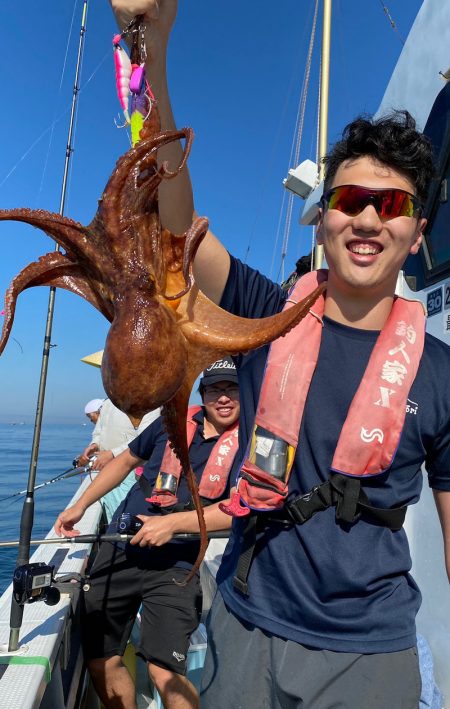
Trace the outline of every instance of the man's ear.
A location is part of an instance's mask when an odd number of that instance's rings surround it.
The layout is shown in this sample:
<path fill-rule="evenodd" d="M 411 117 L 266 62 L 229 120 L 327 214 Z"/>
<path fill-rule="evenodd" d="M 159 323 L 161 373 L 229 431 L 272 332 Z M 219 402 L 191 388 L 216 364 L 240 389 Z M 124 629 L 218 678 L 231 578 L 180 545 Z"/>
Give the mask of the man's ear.
<path fill-rule="evenodd" d="M 319 220 L 316 229 L 316 243 L 322 246 L 324 241 L 323 236 L 323 229 L 324 231 L 323 221 L 324 213 L 322 208 L 319 208 Z"/>
<path fill-rule="evenodd" d="M 410 249 L 410 254 L 413 255 L 417 254 L 419 250 L 423 240 L 423 233 L 425 229 L 427 223 L 427 219 L 421 218 L 418 222 L 417 228 L 415 233 L 414 240 Z"/>

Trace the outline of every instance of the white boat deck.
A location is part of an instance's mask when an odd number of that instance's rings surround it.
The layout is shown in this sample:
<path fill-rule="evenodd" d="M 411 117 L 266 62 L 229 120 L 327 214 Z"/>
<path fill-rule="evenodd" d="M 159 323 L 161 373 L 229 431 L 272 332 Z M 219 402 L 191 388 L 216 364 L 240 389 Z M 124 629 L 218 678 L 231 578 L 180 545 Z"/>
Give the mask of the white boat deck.
<path fill-rule="evenodd" d="M 80 651 L 72 668 L 71 687 L 68 697 L 64 697 L 61 670 L 68 664 L 71 629 L 71 596 L 62 592 L 60 602 L 54 606 L 47 606 L 43 601 L 25 605 L 18 653 L 7 653 L 10 629 L 11 583 L 0 599 L 0 709 L 71 709 L 75 704 L 82 671 L 82 659 Z M 50 563 L 58 566 L 56 577 L 66 574 L 84 574 L 92 544 L 71 544 L 62 543 L 40 545 L 29 561 Z M 201 575 L 204 597 L 204 618 L 209 609 L 215 592 L 215 577 L 225 545 L 227 540 L 211 540 L 201 571 Z M 162 709 L 161 700 L 150 684 L 145 663 L 137 659 L 136 666 L 136 690 L 138 709 Z M 193 634 L 188 654 L 188 677 L 198 686 L 206 648 L 206 630 L 201 624 L 199 629 Z M 97 533 L 101 513 L 101 504 L 97 503 L 89 508 L 77 526 L 81 534 Z M 75 502 L 91 481 L 87 478 L 80 486 L 68 506 Z M 95 694 L 91 690 L 87 707 L 100 706 Z M 140 624 L 138 619 L 132 634 L 131 642 L 137 642 Z M 45 538 L 54 538 L 55 534 L 52 528 Z"/>
<path fill-rule="evenodd" d="M 19 644 L 19 651 L 12 655 L 7 653 L 12 584 L 11 584 L 0 599 L 0 643 L 1 647 L 0 660 L 0 709 L 32 709 L 40 707 L 48 684 L 49 690 L 45 698 L 45 706 L 54 709 L 71 706 L 75 697 L 70 697 L 68 703 L 64 702 L 61 677 L 61 664 L 64 660 L 64 648 L 69 642 L 71 607 L 71 599 L 69 594 L 61 594 L 60 602 L 54 606 L 48 606 L 42 601 L 25 606 Z M 57 563 L 63 557 L 56 576 L 72 573 L 83 574 L 92 544 L 55 544 L 40 545 L 31 557 L 32 562 Z M 77 526 L 82 534 L 96 533 L 101 514 L 101 504 L 97 503 L 88 509 L 82 520 Z M 73 504 L 91 481 L 87 478 L 80 486 L 75 495 L 69 504 Z M 56 537 L 53 528 L 46 537 Z M 81 672 L 81 661 L 75 671 Z"/>
<path fill-rule="evenodd" d="M 82 674 L 82 660 L 79 644 L 73 650 L 70 691 L 64 696 L 61 671 L 69 660 L 70 637 L 72 629 L 71 595 L 62 593 L 60 602 L 53 607 L 40 602 L 25 606 L 18 653 L 7 654 L 12 584 L 0 598 L 0 709 L 72 709 L 75 704 Z M 443 555 L 442 542 L 431 492 L 425 487 L 421 502 L 409 509 L 405 526 L 409 539 L 413 560 L 413 572 L 423 592 L 424 601 L 418 616 L 418 629 L 428 640 L 434 654 L 436 679 L 444 695 L 444 707 L 450 707 L 450 690 L 448 666 L 448 625 L 447 612 L 450 593 L 442 564 Z M 58 577 L 64 574 L 83 574 L 92 544 L 69 544 L 63 542 L 38 546 L 30 560 L 56 564 Z M 215 577 L 225 545 L 226 540 L 211 540 L 201 570 L 203 594 L 203 621 L 209 609 L 216 589 Z M 161 700 L 150 684 L 145 663 L 137 658 L 135 668 L 136 694 L 138 709 L 162 709 Z M 198 687 L 206 646 L 206 630 L 201 624 L 192 637 L 188 655 L 188 676 Z M 78 526 L 82 534 L 96 533 L 101 515 L 101 505 L 97 503 L 89 508 Z M 91 691 L 86 708 L 100 707 L 95 693 Z M 69 505 L 79 497 L 90 482 L 87 478 L 81 485 Z M 136 646 L 139 633 L 139 617 L 130 640 Z M 52 529 L 46 538 L 56 537 Z"/>

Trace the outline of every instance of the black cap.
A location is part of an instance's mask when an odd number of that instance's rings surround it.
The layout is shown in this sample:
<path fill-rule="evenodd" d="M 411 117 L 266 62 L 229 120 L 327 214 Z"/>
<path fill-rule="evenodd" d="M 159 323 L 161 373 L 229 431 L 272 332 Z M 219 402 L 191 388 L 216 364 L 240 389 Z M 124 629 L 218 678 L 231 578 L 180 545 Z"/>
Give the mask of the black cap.
<path fill-rule="evenodd" d="M 218 360 L 204 370 L 201 381 L 200 382 L 202 386 L 209 386 L 221 381 L 230 381 L 237 384 L 238 380 L 236 368 L 233 360 L 229 357 L 225 357 L 225 358 Z"/>

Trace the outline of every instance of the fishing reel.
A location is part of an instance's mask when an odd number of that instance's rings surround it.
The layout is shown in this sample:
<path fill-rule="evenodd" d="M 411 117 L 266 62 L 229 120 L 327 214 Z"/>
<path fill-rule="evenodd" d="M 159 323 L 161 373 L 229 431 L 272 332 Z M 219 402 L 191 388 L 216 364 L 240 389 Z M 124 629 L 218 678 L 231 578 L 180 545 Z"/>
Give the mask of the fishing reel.
<path fill-rule="evenodd" d="M 117 532 L 121 534 L 136 534 L 140 530 L 144 523 L 138 518 L 130 513 L 122 513 L 117 521 Z"/>
<path fill-rule="evenodd" d="M 80 466 L 79 463 L 80 458 L 78 457 L 74 458 L 72 462 L 73 468 L 79 468 L 83 467 L 84 471 L 83 472 L 87 473 L 91 471 L 95 472 L 95 465 L 94 465 L 97 458 L 98 457 L 94 454 L 95 455 L 90 456 L 86 465 L 84 466 Z"/>
<path fill-rule="evenodd" d="M 16 567 L 13 577 L 13 595 L 17 604 L 21 606 L 39 601 L 43 601 L 48 605 L 52 606 L 57 604 L 60 599 L 60 591 L 53 585 L 54 566 L 46 564 L 42 562 L 35 562 Z"/>
<path fill-rule="evenodd" d="M 88 460 L 88 462 L 84 467 L 84 469 L 85 473 L 94 472 L 98 472 L 98 471 L 95 466 L 95 463 L 97 459 L 97 455 L 93 454 Z"/>

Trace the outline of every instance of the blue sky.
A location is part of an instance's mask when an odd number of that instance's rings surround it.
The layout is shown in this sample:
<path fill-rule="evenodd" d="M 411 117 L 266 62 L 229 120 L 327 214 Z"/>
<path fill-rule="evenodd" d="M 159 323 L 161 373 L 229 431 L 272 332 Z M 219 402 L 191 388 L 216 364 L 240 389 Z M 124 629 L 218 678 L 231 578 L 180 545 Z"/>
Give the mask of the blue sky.
<path fill-rule="evenodd" d="M 208 216 L 213 230 L 233 253 L 276 280 L 278 274 L 284 221 L 282 180 L 287 172 L 312 22 L 314 0 L 283 0 L 276 5 L 268 0 L 257 2 L 182 0 L 169 52 L 169 76 L 177 124 L 193 126 L 196 136 L 190 160 L 198 213 Z M 3 0 L 0 5 L 3 59 L 0 69 L 0 84 L 3 88 L 3 109 L 0 115 L 0 208 L 24 206 L 58 211 L 82 4 L 82 0 L 23 1 Z M 359 113 L 376 111 L 421 1 L 388 0 L 386 4 L 398 30 L 392 28 L 379 0 L 334 0 L 330 95 L 329 142 L 337 139 L 343 126 Z M 113 125 L 120 109 L 115 93 L 111 40 L 116 28 L 107 0 L 90 0 L 73 158 L 65 214 L 87 224 L 95 213 L 96 203 L 118 156 L 128 148 L 126 133 Z M 57 290 L 57 294 L 44 420 L 49 421 L 81 421 L 85 401 L 103 394 L 99 371 L 80 362 L 80 358 L 103 347 L 109 323 L 80 297 Z M 12 336 L 0 361 L 0 422 L 34 419 L 49 289 L 33 288 L 19 296 Z M 0 222 L 1 263 L 0 298 L 14 276 L 30 262 L 54 248 L 50 238 L 25 225 Z M 300 158 L 315 158 L 316 144 L 317 85 L 320 31 L 319 25 L 314 55 Z M 297 226 L 300 203 L 295 204 L 286 267 L 289 273 L 298 256 L 310 250 L 311 229 Z"/>

